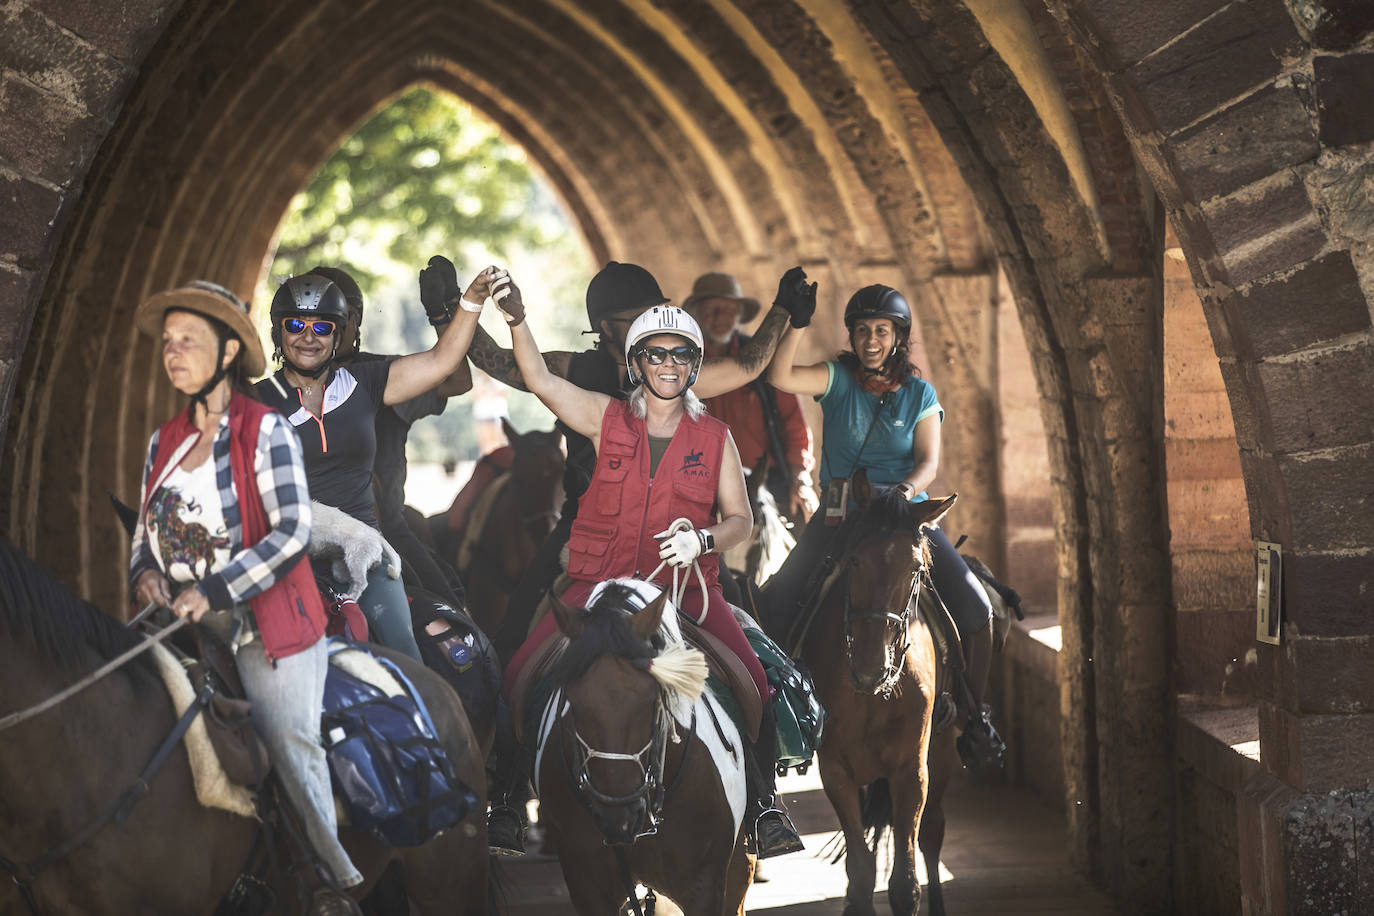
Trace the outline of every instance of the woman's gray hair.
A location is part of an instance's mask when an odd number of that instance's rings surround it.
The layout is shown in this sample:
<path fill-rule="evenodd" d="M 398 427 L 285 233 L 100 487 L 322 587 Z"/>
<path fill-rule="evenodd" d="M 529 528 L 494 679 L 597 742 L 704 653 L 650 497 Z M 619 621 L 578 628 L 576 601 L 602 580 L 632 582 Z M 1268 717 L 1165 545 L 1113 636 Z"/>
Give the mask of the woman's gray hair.
<path fill-rule="evenodd" d="M 627 399 L 634 417 L 644 420 L 646 416 L 645 397 L 645 390 L 643 384 L 635 387 Z M 684 408 L 688 417 L 694 420 L 698 419 L 705 410 L 703 402 L 689 388 L 682 396 Z"/>

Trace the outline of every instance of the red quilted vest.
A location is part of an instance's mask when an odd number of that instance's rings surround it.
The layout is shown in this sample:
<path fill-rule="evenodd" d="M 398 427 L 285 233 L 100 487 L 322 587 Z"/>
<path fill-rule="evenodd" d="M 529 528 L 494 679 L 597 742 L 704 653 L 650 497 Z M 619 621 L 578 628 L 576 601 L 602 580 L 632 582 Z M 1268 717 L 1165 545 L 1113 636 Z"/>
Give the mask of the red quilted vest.
<path fill-rule="evenodd" d="M 591 483 L 579 501 L 579 510 L 570 532 L 568 573 L 572 579 L 589 582 L 628 576 L 647 577 L 659 564 L 659 542 L 652 536 L 663 531 L 677 518 L 686 517 L 697 529 L 715 524 L 715 499 L 728 426 L 705 414 L 695 420 L 684 415 L 652 478 L 649 471 L 650 450 L 644 421 L 635 417 L 626 402 L 613 399 L 603 417 L 599 450 Z M 717 586 L 718 562 L 700 564 L 709 588 Z M 665 567 L 653 581 L 665 586 L 671 585 L 671 568 Z"/>
<path fill-rule="evenodd" d="M 249 600 L 267 658 L 273 662 L 307 649 L 317 641 L 325 631 L 325 613 L 308 559 L 303 555 L 292 568 L 272 586 Z M 255 468 L 256 449 L 261 421 L 271 408 L 236 392 L 232 398 L 229 417 L 230 433 L 230 462 L 241 521 L 242 544 L 244 548 L 254 546 L 271 532 L 271 526 L 257 488 Z M 187 436 L 199 434 L 191 422 L 189 409 L 163 424 L 159 432 L 158 447 L 149 478 L 150 483 L 159 480 L 167 463 Z M 146 504 L 140 516 L 140 525 L 147 508 Z"/>

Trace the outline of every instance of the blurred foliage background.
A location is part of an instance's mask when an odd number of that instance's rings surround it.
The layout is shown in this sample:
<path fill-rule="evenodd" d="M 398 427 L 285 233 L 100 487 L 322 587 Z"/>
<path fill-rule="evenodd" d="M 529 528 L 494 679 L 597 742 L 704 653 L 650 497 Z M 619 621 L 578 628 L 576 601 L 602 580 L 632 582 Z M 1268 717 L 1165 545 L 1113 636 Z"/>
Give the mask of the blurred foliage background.
<path fill-rule="evenodd" d="M 418 299 L 417 274 L 432 255 L 442 254 L 454 261 L 463 285 L 489 263 L 507 267 L 520 285 L 541 349 L 580 350 L 587 346 L 584 294 L 594 268 L 582 238 L 553 191 L 520 148 L 503 137 L 498 128 L 457 97 L 423 85 L 406 91 L 376 112 L 339 146 L 291 203 L 279 227 L 275 251 L 254 298 L 267 304 L 280 281 L 320 264 L 341 267 L 355 276 L 367 300 L 362 327 L 362 348 L 374 353 L 401 354 L 429 348 L 436 339 Z M 552 428 L 553 416 L 533 397 L 481 379 L 474 394 L 452 399 L 443 415 L 416 423 L 408 444 L 412 462 L 470 461 L 480 455 L 476 418 L 490 430 L 496 416 L 505 411 L 517 429 Z M 490 306 L 482 323 L 501 346 L 509 346 L 509 332 Z M 266 342 L 266 307 L 254 309 Z"/>

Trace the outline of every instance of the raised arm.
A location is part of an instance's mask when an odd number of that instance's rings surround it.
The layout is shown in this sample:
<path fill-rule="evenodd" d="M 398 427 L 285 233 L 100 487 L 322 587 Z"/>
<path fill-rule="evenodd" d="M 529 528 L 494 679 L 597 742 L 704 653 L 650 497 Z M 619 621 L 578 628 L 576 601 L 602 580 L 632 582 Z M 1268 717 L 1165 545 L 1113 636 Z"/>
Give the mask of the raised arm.
<path fill-rule="evenodd" d="M 701 399 L 708 399 L 742 387 L 760 375 L 771 357 L 788 322 L 788 312 L 779 306 L 770 310 L 754 336 L 741 347 L 737 355 L 710 357 L 704 361 L 693 390 Z"/>
<path fill-rule="evenodd" d="M 539 351 L 525 317 L 523 304 L 518 287 L 506 277 L 496 292 L 498 304 L 510 323 L 514 358 L 528 391 L 536 395 L 566 426 L 597 443 L 603 415 L 611 400 L 607 395 L 586 390 L 553 373 Z"/>
<path fill-rule="evenodd" d="M 468 354 L 473 364 L 493 378 L 518 390 L 529 391 L 515 358 L 513 350 L 501 347 L 481 326 L 477 327 Z M 566 351 L 552 351 L 541 355 L 545 365 L 552 374 L 562 378 L 567 378 L 572 354 Z"/>
<path fill-rule="evenodd" d="M 769 370 L 767 378 L 770 384 L 783 391 L 801 395 L 819 396 L 825 393 L 829 380 L 829 368 L 825 362 L 808 365 L 794 365 L 796 354 L 805 332 L 805 328 L 789 328 L 783 337 Z"/>
<path fill-rule="evenodd" d="M 463 295 L 461 306 L 442 331 L 436 344 L 429 350 L 401 357 L 392 362 L 383 400 L 385 404 L 392 405 L 408 400 L 436 387 L 448 377 L 458 370 L 473 338 L 482 306 L 488 296 L 495 268 L 490 267 L 480 273 Z"/>

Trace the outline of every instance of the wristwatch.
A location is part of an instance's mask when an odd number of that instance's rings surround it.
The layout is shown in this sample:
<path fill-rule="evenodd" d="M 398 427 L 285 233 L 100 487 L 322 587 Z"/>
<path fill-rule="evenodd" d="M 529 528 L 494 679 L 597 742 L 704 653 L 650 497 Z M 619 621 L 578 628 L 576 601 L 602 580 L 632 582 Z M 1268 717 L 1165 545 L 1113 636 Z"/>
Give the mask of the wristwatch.
<path fill-rule="evenodd" d="M 698 533 L 701 539 L 702 545 L 702 554 L 713 552 L 715 549 L 715 541 L 714 536 L 710 531 L 703 529 L 699 529 Z"/>

